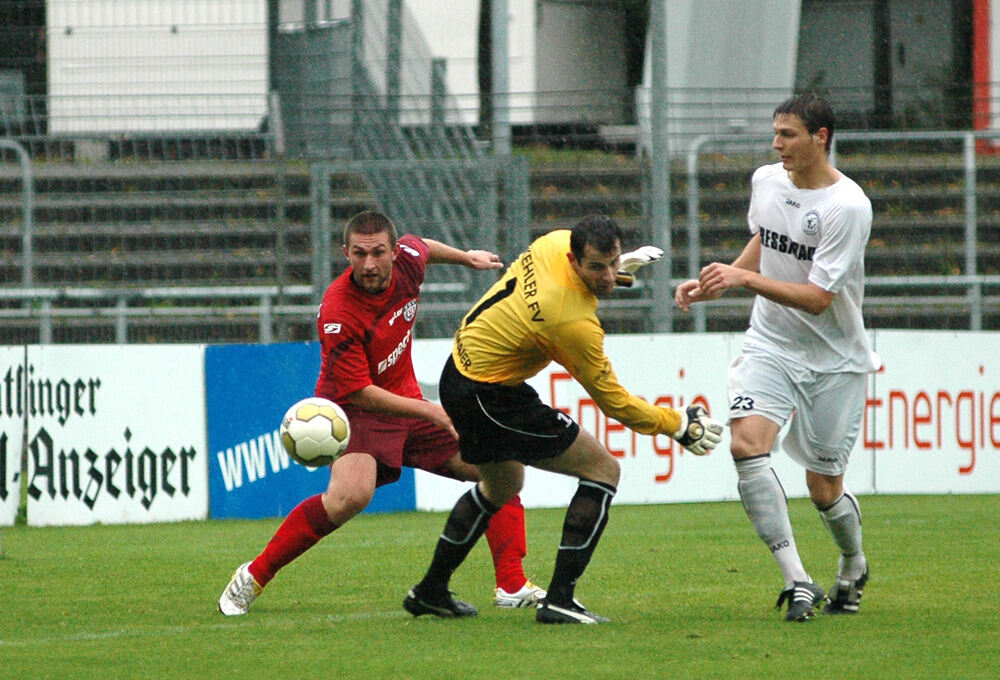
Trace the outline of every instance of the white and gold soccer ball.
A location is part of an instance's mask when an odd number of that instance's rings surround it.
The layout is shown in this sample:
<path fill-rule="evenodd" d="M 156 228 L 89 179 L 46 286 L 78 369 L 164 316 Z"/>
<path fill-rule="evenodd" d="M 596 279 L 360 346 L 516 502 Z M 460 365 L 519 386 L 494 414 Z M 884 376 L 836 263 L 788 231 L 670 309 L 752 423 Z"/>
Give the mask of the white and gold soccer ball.
<path fill-rule="evenodd" d="M 343 411 L 335 402 L 319 397 L 309 397 L 296 403 L 287 410 L 280 427 L 280 436 L 284 447 L 289 456 L 298 463 L 310 467 L 322 467 L 330 464 L 342 454 L 348 443 L 350 435 L 350 425 L 347 417 Z"/>

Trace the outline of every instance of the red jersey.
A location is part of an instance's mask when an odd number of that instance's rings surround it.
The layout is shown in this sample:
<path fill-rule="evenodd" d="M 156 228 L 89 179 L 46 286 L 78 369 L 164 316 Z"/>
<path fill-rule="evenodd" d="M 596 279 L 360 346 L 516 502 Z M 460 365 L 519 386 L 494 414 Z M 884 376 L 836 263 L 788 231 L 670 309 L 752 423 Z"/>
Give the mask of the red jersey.
<path fill-rule="evenodd" d="M 413 370 L 411 355 L 413 331 L 419 296 L 430 249 L 420 238 L 407 234 L 398 239 L 398 256 L 394 262 L 390 284 L 386 290 L 374 295 L 364 291 L 353 282 L 350 268 L 333 281 L 325 292 L 317 317 L 317 325 L 321 348 L 321 367 L 314 394 L 346 405 L 346 396 L 369 385 L 375 385 L 403 397 L 422 398 L 421 392 Z"/>

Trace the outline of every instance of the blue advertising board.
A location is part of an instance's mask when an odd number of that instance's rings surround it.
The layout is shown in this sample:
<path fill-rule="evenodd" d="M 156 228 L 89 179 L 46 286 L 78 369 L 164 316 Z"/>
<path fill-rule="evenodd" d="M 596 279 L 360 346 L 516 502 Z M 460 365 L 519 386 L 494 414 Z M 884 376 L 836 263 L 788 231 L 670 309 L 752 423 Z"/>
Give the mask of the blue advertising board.
<path fill-rule="evenodd" d="M 283 450 L 278 433 L 281 419 L 291 404 L 314 393 L 320 355 L 319 342 L 261 345 L 223 345 L 205 347 L 205 366 L 209 475 L 209 515 L 214 518 L 248 518 L 283 517 L 306 497 L 325 491 L 329 478 L 328 468 L 310 469 L 293 462 Z M 414 470 L 405 467 L 398 483 L 379 488 L 365 512 L 384 512 L 416 509 Z"/>

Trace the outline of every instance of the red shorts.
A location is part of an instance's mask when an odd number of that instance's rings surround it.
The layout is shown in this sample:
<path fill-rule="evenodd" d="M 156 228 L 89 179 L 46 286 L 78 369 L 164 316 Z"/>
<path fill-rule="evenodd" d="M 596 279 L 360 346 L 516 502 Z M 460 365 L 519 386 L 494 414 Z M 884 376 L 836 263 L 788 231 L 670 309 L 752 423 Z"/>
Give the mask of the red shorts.
<path fill-rule="evenodd" d="M 452 476 L 443 470 L 444 464 L 459 452 L 457 440 L 447 431 L 425 420 L 409 418 L 403 418 L 370 412 L 344 405 L 344 410 L 350 420 L 351 432 L 349 443 L 344 453 L 360 452 L 372 455 L 378 463 L 377 487 L 399 480 L 402 465 L 446 476 Z"/>

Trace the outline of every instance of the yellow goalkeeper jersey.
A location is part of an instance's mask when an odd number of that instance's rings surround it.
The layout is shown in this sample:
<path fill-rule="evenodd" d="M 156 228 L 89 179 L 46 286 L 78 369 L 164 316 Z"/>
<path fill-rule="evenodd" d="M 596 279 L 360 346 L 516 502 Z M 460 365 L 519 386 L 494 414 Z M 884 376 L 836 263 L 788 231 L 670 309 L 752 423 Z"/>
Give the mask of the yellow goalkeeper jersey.
<path fill-rule="evenodd" d="M 680 414 L 673 409 L 657 407 L 630 393 L 620 384 L 604 351 L 604 332 L 596 315 L 598 299 L 571 267 L 568 257 L 570 250 L 570 230 L 557 230 L 539 238 L 511 264 L 503 277 L 487 291 L 466 316 L 456 334 L 452 354 L 457 368 L 466 377 L 476 381 L 509 385 L 520 384 L 538 373 L 553 360 L 563 366 L 583 387 L 606 415 L 643 434 L 672 434 L 680 427 Z"/>

